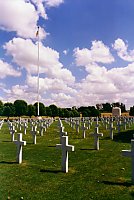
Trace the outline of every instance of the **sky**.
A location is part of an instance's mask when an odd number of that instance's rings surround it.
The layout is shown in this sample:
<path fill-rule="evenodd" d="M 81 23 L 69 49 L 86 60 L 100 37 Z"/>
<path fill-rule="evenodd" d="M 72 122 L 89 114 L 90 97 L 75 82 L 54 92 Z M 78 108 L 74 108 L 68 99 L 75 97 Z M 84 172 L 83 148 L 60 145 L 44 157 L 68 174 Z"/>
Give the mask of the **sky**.
<path fill-rule="evenodd" d="M 13 102 L 18 99 L 23 99 L 29 104 L 33 104 L 37 102 L 38 80 L 38 63 L 39 65 L 39 101 L 46 106 L 53 104 L 59 107 L 86 106 L 95 106 L 96 104 L 105 103 L 121 102 L 125 104 L 127 109 L 134 105 L 134 0 L 54 0 L 0 0 L 0 100 L 3 102 Z M 38 25 L 39 27 L 39 41 L 36 35 Z M 39 63 L 38 60 L 38 43 L 39 45 Z"/>

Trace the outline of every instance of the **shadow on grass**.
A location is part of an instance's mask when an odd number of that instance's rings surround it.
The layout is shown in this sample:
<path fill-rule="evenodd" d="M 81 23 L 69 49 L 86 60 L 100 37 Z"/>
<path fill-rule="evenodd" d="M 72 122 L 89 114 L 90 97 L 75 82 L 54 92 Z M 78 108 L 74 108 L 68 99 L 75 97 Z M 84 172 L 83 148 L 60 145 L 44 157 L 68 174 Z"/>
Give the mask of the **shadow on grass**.
<path fill-rule="evenodd" d="M 51 170 L 45 169 L 40 169 L 40 172 L 45 173 L 54 173 L 55 174 L 63 172 L 60 170 L 53 170 L 49 169 Z"/>
<path fill-rule="evenodd" d="M 15 164 L 17 163 L 13 161 L 9 162 L 5 161 L 1 161 L 0 164 Z"/>
<path fill-rule="evenodd" d="M 133 191 L 129 193 L 132 195 L 130 196 L 134 197 L 134 191 Z"/>
<path fill-rule="evenodd" d="M 10 141 L 1 141 L 6 143 L 10 142 L 11 143 L 13 141 L 8 140 Z"/>
<path fill-rule="evenodd" d="M 79 150 L 95 150 L 96 151 L 94 148 L 82 148 Z"/>
<path fill-rule="evenodd" d="M 124 186 L 129 187 L 133 185 L 131 182 L 119 182 L 107 181 L 103 181 L 101 182 L 107 185 L 113 185 Z"/>
<path fill-rule="evenodd" d="M 118 142 L 126 143 L 130 143 L 132 141 L 130 140 L 134 138 L 133 137 L 134 131 L 133 130 L 129 130 L 125 132 L 116 133 L 114 136 L 113 141 Z"/>

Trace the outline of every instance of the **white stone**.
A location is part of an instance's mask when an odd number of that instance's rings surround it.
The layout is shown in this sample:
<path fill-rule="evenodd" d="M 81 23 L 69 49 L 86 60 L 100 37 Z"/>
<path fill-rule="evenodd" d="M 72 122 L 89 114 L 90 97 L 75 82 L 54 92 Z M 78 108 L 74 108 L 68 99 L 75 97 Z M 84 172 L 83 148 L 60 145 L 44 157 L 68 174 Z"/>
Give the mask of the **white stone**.
<path fill-rule="evenodd" d="M 118 116 L 116 117 L 121 116 L 121 108 L 117 107 L 113 107 L 112 110 L 112 116 Z"/>
<path fill-rule="evenodd" d="M 132 138 L 131 143 L 131 150 L 122 150 L 122 155 L 125 156 L 133 158 L 132 159 L 132 183 L 134 183 L 134 141 Z"/>
<path fill-rule="evenodd" d="M 37 130 L 37 126 L 33 126 L 32 129 L 31 133 L 33 138 L 33 144 L 36 144 L 36 138 Z"/>
<path fill-rule="evenodd" d="M 112 118 L 109 124 L 110 136 L 110 137 L 113 141 L 113 130 L 115 130 L 115 128 L 113 126 L 113 118 Z"/>
<path fill-rule="evenodd" d="M 95 137 L 94 138 L 94 148 L 97 150 L 99 150 L 99 137 L 102 137 L 103 135 L 103 133 L 99 133 L 99 128 L 97 127 L 95 127 L 95 132 L 90 134 L 92 135 L 91 136 Z"/>
<path fill-rule="evenodd" d="M 89 128 L 85 126 L 85 122 L 83 122 L 82 125 L 81 130 L 82 128 L 82 137 L 85 138 L 86 136 L 85 137 L 86 133 L 85 131 Z"/>
<path fill-rule="evenodd" d="M 24 124 L 24 133 L 26 136 L 26 133 L 28 126 L 26 122 Z"/>
<path fill-rule="evenodd" d="M 76 133 L 79 133 L 79 128 L 80 124 L 79 126 L 79 120 L 76 120 L 76 125 L 75 123 L 76 129 Z"/>
<path fill-rule="evenodd" d="M 68 151 L 74 151 L 74 146 L 70 145 L 68 145 L 68 136 L 62 136 L 62 144 L 57 144 L 56 147 L 58 149 L 62 149 L 62 171 L 66 173 L 68 172 Z"/>
<path fill-rule="evenodd" d="M 22 146 L 25 146 L 26 145 L 26 141 L 23 141 L 22 138 L 22 133 L 20 133 L 16 136 L 18 136 L 17 140 L 14 141 L 14 142 L 17 146 L 17 155 L 16 162 L 20 164 L 21 162 L 22 164 Z"/>
<path fill-rule="evenodd" d="M 62 136 L 67 136 L 67 132 L 64 131 L 64 127 L 62 125 L 60 128 L 60 143 L 62 143 Z"/>
<path fill-rule="evenodd" d="M 15 126 L 12 126 L 12 129 L 10 130 L 11 138 L 12 143 L 14 140 L 15 132 L 17 132 L 17 130 L 15 130 Z"/>

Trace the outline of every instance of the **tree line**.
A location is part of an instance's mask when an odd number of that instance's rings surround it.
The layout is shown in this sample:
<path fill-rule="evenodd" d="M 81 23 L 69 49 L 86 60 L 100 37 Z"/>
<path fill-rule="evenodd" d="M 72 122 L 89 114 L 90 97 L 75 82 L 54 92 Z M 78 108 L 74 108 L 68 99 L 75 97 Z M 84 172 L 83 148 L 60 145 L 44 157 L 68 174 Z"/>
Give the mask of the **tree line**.
<path fill-rule="evenodd" d="M 108 112 L 111 113 L 113 107 L 120 107 L 122 112 L 126 112 L 126 108 L 124 104 L 119 102 L 110 104 L 110 103 L 97 104 L 95 108 L 95 106 L 82 106 L 78 108 L 75 107 L 75 106 L 71 108 L 60 108 L 53 104 L 49 106 L 45 106 L 43 103 L 39 102 L 39 110 L 40 116 L 44 116 L 55 117 L 57 116 L 62 117 L 78 117 L 81 115 L 84 117 L 93 117 L 100 116 L 100 113 Z M 28 105 L 26 101 L 22 100 L 17 100 L 13 102 L 15 103 L 9 103 L 11 102 L 3 103 L 4 102 L 0 101 L 0 116 L 13 117 L 27 116 L 31 117 L 33 116 L 37 116 L 37 109 L 38 105 L 37 101 L 35 104 L 30 104 Z M 133 115 L 134 117 L 134 106 L 130 108 L 130 115 Z"/>

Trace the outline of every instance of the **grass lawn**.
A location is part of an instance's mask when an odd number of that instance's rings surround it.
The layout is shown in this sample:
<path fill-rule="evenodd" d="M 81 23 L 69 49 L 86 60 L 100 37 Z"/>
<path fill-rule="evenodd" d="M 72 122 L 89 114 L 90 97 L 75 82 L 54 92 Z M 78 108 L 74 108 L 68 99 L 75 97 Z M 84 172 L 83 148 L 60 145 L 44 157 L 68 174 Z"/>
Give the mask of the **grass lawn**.
<path fill-rule="evenodd" d="M 68 133 L 70 145 L 74 145 L 76 151 L 72 152 L 69 152 L 69 172 L 66 174 L 61 172 L 61 150 L 57 150 L 55 146 L 59 143 L 59 134 L 58 123 L 56 120 L 47 130 L 42 137 L 38 135 L 36 145 L 32 144 L 32 137 L 30 133 L 30 129 L 28 129 L 27 134 L 23 136 L 23 140 L 27 140 L 27 145 L 23 147 L 23 163 L 19 165 L 16 162 L 16 145 L 11 141 L 11 137 L 6 123 L 3 126 L 0 132 L 0 200 L 7 200 L 5 199 L 17 200 L 21 199 L 28 200 L 90 200 L 129 200 L 134 199 L 134 187 L 131 183 L 131 158 L 125 157 L 121 155 L 121 150 L 130 149 L 131 147 L 130 143 L 133 136 L 134 125 L 129 129 L 118 134 L 114 131 L 114 141 L 110 140 L 109 135 L 109 131 L 104 130 L 102 125 L 99 130 L 105 135 L 100 140 L 100 151 L 93 150 L 94 139 L 90 135 L 91 130 L 86 131 L 86 138 L 82 140 L 82 132 L 77 133 L 64 122 L 65 129 Z"/>

